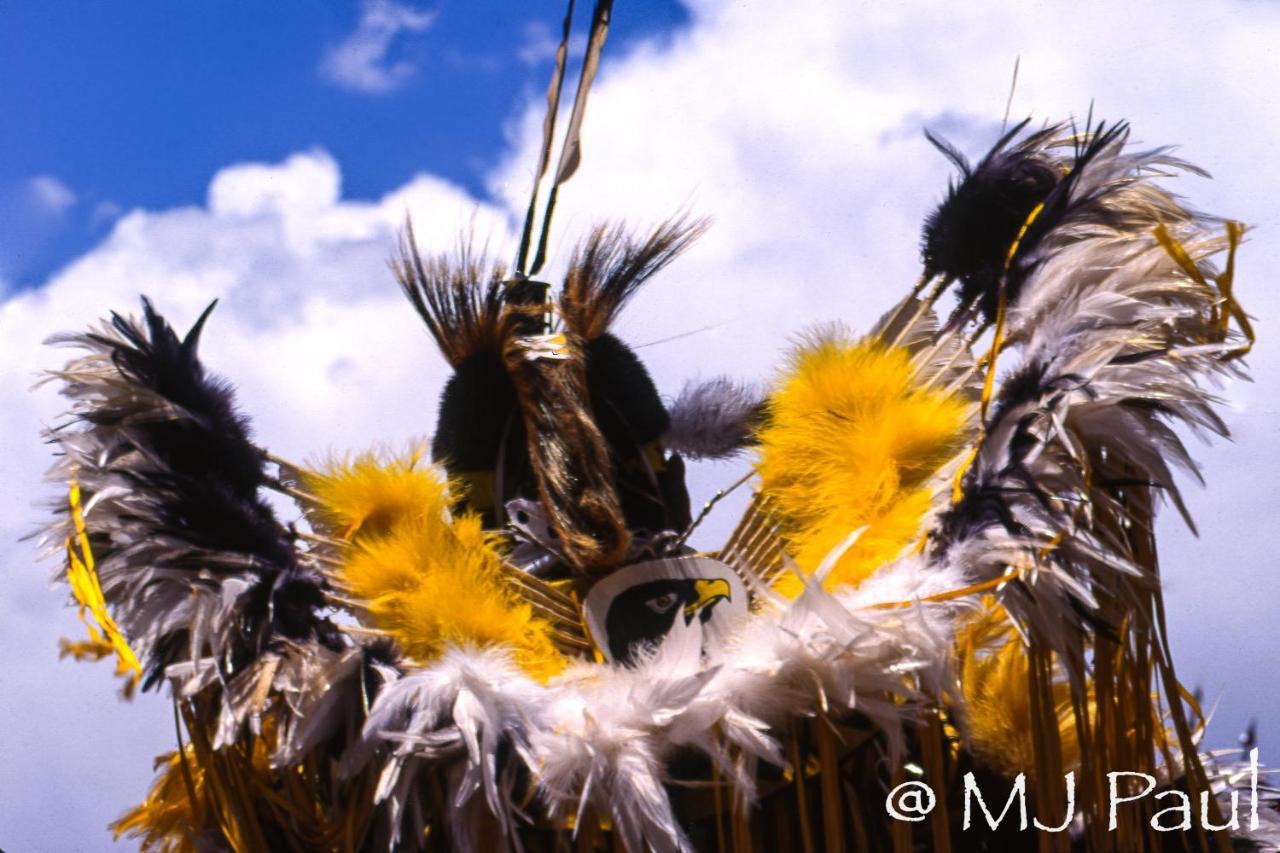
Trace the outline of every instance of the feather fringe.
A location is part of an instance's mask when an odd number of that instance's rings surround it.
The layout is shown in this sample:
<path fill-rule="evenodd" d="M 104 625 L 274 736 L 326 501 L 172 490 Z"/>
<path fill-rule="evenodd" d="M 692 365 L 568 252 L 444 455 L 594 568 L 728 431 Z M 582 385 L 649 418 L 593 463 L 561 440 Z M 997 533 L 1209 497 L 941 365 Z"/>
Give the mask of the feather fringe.
<path fill-rule="evenodd" d="M 257 491 L 266 481 L 263 455 L 249 440 L 246 422 L 236 413 L 230 388 L 205 372 L 195 352 L 208 309 L 185 338 L 180 338 L 145 299 L 143 323 L 116 314 L 97 331 L 52 339 L 89 351 L 50 377 L 73 404 L 70 423 L 48 434 L 64 455 L 49 473 L 52 479 L 76 482 L 82 498 L 85 549 L 91 551 L 105 604 L 146 667 L 144 690 L 172 672 L 236 671 L 280 638 L 333 642 L 335 632 L 316 612 L 321 604 L 321 579 L 298 562 L 289 534 Z M 56 553 L 67 540 L 78 541 L 76 513 L 68 507 L 43 538 Z"/>
<path fill-rule="evenodd" d="M 461 238 L 455 255 L 442 254 L 423 260 L 416 243 L 411 220 L 406 219 L 398 255 L 391 263 L 392 269 L 407 298 L 424 321 L 447 361 L 455 367 L 477 352 L 500 352 L 510 331 L 506 326 L 503 309 L 503 283 L 506 273 L 503 267 L 488 260 L 484 250 L 477 252 L 468 240 Z"/>

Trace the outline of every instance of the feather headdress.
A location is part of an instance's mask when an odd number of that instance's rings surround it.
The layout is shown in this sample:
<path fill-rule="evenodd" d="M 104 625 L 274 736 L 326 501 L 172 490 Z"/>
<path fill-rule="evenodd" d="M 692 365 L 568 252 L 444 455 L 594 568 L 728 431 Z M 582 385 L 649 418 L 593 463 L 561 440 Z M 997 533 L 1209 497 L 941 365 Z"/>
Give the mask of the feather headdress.
<path fill-rule="evenodd" d="M 257 448 L 227 386 L 207 373 L 195 351 L 208 312 L 182 338 L 144 301 L 144 316 L 60 339 L 87 351 L 57 374 L 73 417 L 48 436 L 62 454 L 53 474 L 70 492 L 47 536 L 92 633 L 70 652 L 114 657 L 127 683 L 170 684 L 180 742 L 159 763 L 154 791 L 115 825 L 150 849 L 578 849 L 991 850 L 1026 846 L 1019 829 L 963 826 L 972 780 L 1025 794 L 1045 816 L 1075 779 L 1081 795 L 1045 849 L 1158 850 L 1153 799 L 1112 818 L 1101 786 L 1110 768 L 1150 774 L 1161 797 L 1197 798 L 1208 823 L 1176 839 L 1188 849 L 1278 843 L 1280 823 L 1267 805 L 1257 827 L 1229 829 L 1231 764 L 1198 753 L 1203 714 L 1178 683 L 1168 646 L 1153 521 L 1164 500 L 1184 513 L 1174 469 L 1197 472 L 1177 429 L 1226 435 L 1211 388 L 1241 370 L 1253 331 L 1234 294 L 1234 255 L 1243 230 L 1188 211 L 1154 179 L 1181 166 L 1163 150 L 1131 152 L 1125 124 L 1010 131 L 975 167 L 938 141 L 963 175 L 927 223 L 922 283 L 861 337 L 835 326 L 806 336 L 762 395 L 723 379 L 690 387 L 669 412 L 640 359 L 609 328 L 629 297 L 695 239 L 702 225 L 675 219 L 638 238 L 617 226 L 597 228 L 574 255 L 558 297 L 534 278 L 544 262 L 551 202 L 531 266 L 532 214 L 511 274 L 471 250 L 424 260 L 407 228 L 395 274 L 454 371 L 442 398 L 430 466 L 420 451 L 293 466 Z M 751 451 L 756 490 L 736 530 L 716 553 L 694 553 L 681 458 L 671 448 L 706 458 Z M 583 108 L 609 21 L 610 3 L 597 1 L 574 110 L 550 194 L 577 169 Z M 930 785 L 937 808 L 918 822 L 894 822 L 883 795 L 908 781 Z M 537 180 L 546 173 L 570 33 L 565 21 Z M 960 309 L 940 324 L 924 283 L 960 281 Z M 262 497 L 268 487 L 296 499 L 301 516 L 284 526 Z M 978 309 L 992 322 L 966 328 Z"/>

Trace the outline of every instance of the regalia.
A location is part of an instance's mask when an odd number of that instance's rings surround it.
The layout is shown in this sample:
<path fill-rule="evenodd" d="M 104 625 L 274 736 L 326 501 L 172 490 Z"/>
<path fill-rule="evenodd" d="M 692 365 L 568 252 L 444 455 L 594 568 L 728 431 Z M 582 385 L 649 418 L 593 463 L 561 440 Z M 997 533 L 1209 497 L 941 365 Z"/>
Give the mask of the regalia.
<path fill-rule="evenodd" d="M 1256 817 L 1228 825 L 1239 761 L 1201 749 L 1205 713 L 1177 678 L 1168 640 L 1154 520 L 1167 507 L 1187 517 L 1178 481 L 1199 475 L 1184 435 L 1226 436 L 1215 390 L 1243 369 L 1254 332 L 1236 294 L 1234 260 L 1244 226 L 1190 210 L 1166 186 L 1176 174 L 1196 170 L 1164 148 L 1134 148 L 1126 122 L 1015 123 L 975 162 L 931 135 L 958 174 L 923 228 L 921 276 L 876 323 L 845 317 L 800 333 L 765 387 L 724 376 L 661 390 L 613 322 L 646 283 L 693 246 L 708 223 L 682 214 L 648 229 L 607 222 L 587 232 L 556 283 L 541 280 L 556 194 L 578 165 L 588 90 L 600 59 L 611 8 L 597 2 L 560 158 L 552 164 L 571 19 L 566 18 L 527 222 L 509 268 L 464 238 L 449 252 L 419 245 L 408 222 L 391 268 L 453 373 L 440 393 L 434 436 L 417 446 L 290 462 L 258 445 L 229 385 L 199 359 L 200 337 L 217 331 L 209 310 L 181 333 L 152 305 L 56 340 L 78 354 L 52 377 L 70 404 L 69 419 L 50 430 L 60 500 L 46 540 L 90 634 L 64 652 L 114 660 L 125 690 L 167 690 L 174 709 L 176 749 L 158 758 L 155 787 L 112 827 L 151 850 L 603 850 L 1092 851 L 1273 849 L 1280 831 L 1264 785 Z M 725 541 L 695 549 L 690 534 L 727 503 L 690 504 L 685 460 L 746 459 L 746 508 Z M 1019 788 L 1042 830 L 971 815 L 975 787 L 998 809 Z M 1156 788 L 1110 816 L 1107 773 L 1149 774 Z M 1151 824 L 1172 791 L 1207 821 L 1171 834 Z"/>

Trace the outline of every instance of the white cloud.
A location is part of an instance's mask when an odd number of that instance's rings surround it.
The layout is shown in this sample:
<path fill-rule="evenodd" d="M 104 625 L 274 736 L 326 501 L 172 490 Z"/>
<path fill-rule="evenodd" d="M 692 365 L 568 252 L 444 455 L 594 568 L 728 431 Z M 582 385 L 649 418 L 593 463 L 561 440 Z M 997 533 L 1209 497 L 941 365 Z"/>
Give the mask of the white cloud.
<path fill-rule="evenodd" d="M 50 215 L 61 215 L 75 205 L 78 197 L 73 190 L 55 176 L 41 175 L 29 179 L 27 183 L 27 193 L 31 201 L 40 212 Z"/>
<path fill-rule="evenodd" d="M 392 59 L 390 55 L 401 33 L 420 33 L 431 27 L 436 13 L 421 10 L 412 5 L 388 0 L 362 0 L 360 18 L 354 31 L 325 54 L 321 64 L 321 72 L 327 79 L 344 88 L 361 93 L 383 93 L 393 90 L 407 80 L 416 70 L 410 61 Z"/>
<path fill-rule="evenodd" d="M 572 239 L 601 216 L 647 223 L 683 208 L 716 218 L 710 235 L 638 297 L 621 321 L 622 335 L 640 343 L 713 324 L 718 328 L 641 350 L 663 391 L 675 393 L 686 377 L 724 372 L 748 378 L 768 377 L 792 335 L 810 323 L 838 319 L 862 328 L 915 280 L 919 221 L 946 185 L 947 165 L 918 133 L 923 123 L 942 129 L 973 154 L 998 130 L 1014 56 L 1023 57 L 1013 114 L 1053 119 L 1087 110 L 1133 119 L 1136 137 L 1147 143 L 1181 142 L 1181 154 L 1216 173 L 1217 181 L 1181 180 L 1178 189 L 1201 207 L 1260 225 L 1241 253 L 1238 287 L 1264 338 L 1251 360 L 1259 382 L 1230 388 L 1238 442 L 1202 451 L 1210 488 L 1187 495 L 1204 531 L 1197 542 L 1167 520 L 1162 529 L 1171 629 L 1184 681 L 1227 692 L 1216 732 L 1219 743 L 1256 712 L 1266 733 L 1280 731 L 1274 696 L 1280 665 L 1270 653 L 1280 602 L 1265 536 L 1280 498 L 1280 463 L 1273 442 L 1280 389 L 1280 361 L 1269 332 L 1280 298 L 1265 276 L 1280 263 L 1274 205 L 1280 186 L 1270 146 L 1280 129 L 1271 91 L 1280 74 L 1280 9 L 1232 2 L 1034 5 L 792 3 L 780 23 L 776 5 L 698 2 L 686 32 L 624 54 L 611 42 L 588 114 L 583 168 L 562 193 L 552 245 L 553 265 L 564 262 Z M 34 368 L 55 366 L 62 356 L 38 343 L 50 331 L 80 328 L 109 309 L 130 310 L 144 291 L 180 325 L 190 322 L 210 298 L 222 298 L 206 334 L 207 361 L 237 384 L 263 444 L 291 458 L 429 434 L 445 367 L 384 266 L 405 210 L 413 210 L 421 244 L 446 249 L 469 221 L 505 254 L 516 215 L 525 206 L 542 108 L 539 94 L 511 125 L 511 154 L 490 177 L 497 205 L 482 205 L 442 179 L 423 176 L 373 204 L 342 200 L 340 167 L 322 151 L 297 154 L 282 163 L 229 166 L 213 180 L 206 206 L 125 214 L 103 243 L 40 288 L 0 304 L 0 483 L 33 485 L 48 456 L 36 433 L 60 408 L 48 392 L 26 394 Z M 0 827 L 22 827 L 5 847 L 51 847 L 42 813 L 73 778 L 95 780 L 83 814 L 68 815 L 67 839 L 97 838 L 103 823 L 140 794 L 150 773 L 148 754 L 171 744 L 162 703 L 144 699 L 131 708 L 110 703 L 105 668 L 53 664 L 56 633 L 73 631 L 59 592 L 48 592 L 27 548 L 7 551 L 0 645 L 31 664 L 18 669 L 0 707 L 0 729 L 18 746 L 0 769 Z M 31 489 L 23 486 L 0 495 L 0 534 L 6 542 L 29 529 Z M 696 502 L 734 478 L 722 467 L 699 467 L 692 484 Z M 386 46 L 407 26 L 382 23 L 365 32 L 387 33 L 368 66 L 385 72 Z M 705 533 L 708 546 L 733 515 L 721 509 Z M 103 733 L 84 741 L 86 717 Z M 103 766 L 120 772 L 108 785 Z"/>

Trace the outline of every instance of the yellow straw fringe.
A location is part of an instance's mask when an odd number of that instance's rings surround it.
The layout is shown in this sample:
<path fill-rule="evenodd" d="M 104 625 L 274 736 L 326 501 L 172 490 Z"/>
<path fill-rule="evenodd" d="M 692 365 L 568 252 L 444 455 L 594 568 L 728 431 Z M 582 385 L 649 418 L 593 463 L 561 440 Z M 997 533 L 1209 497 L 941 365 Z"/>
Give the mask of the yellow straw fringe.
<path fill-rule="evenodd" d="M 983 764 L 1012 778 L 1023 772 L 1035 782 L 1036 729 L 1028 683 L 1028 651 L 1021 637 L 1014 629 L 1005 611 L 990 597 L 984 597 L 984 610 L 957 633 L 957 650 L 969 746 L 975 758 Z M 1058 671 L 1052 683 L 1052 715 L 1057 721 L 1057 736 L 1064 770 L 1076 769 L 1081 759 L 1069 684 L 1064 672 Z"/>

